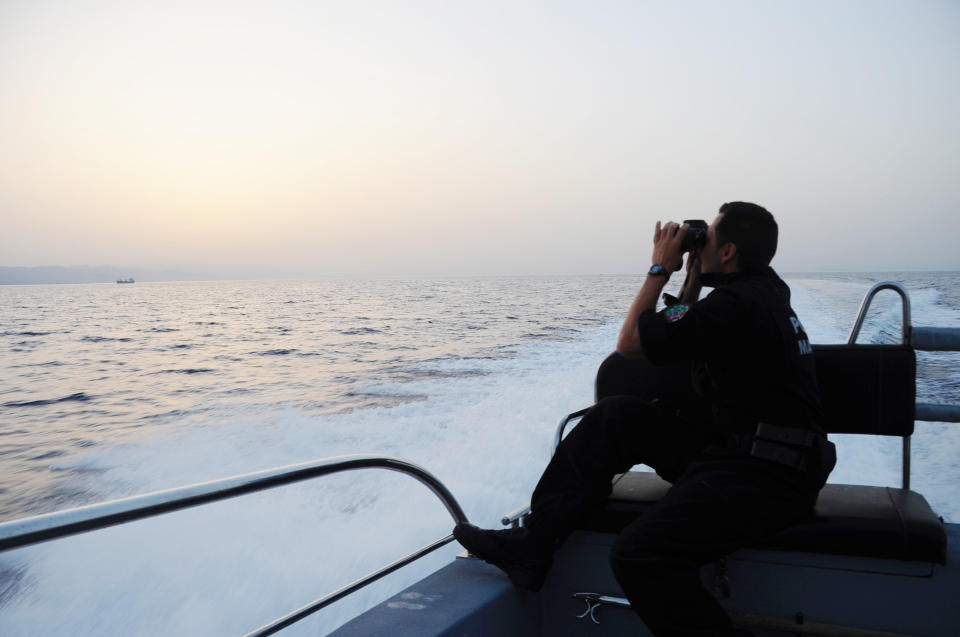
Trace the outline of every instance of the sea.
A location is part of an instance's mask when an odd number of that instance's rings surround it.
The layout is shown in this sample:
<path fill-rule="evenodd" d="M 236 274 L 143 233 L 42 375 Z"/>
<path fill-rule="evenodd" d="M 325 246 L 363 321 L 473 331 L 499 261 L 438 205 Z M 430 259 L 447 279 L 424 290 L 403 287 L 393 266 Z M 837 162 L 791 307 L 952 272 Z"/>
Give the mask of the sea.
<path fill-rule="evenodd" d="M 446 484 L 472 521 L 488 527 L 525 502 L 548 458 L 556 424 L 563 415 L 592 404 L 595 369 L 613 349 L 623 316 L 641 281 L 640 276 L 592 276 L 240 281 L 0 286 L 0 522 L 319 458 L 356 453 L 388 453 L 421 465 Z M 81 535 L 0 553 L 0 631 L 1 635 L 233 635 L 246 633 L 449 533 L 454 523 L 441 503 L 419 482 L 395 472 L 363 469 Z M 910 290 L 914 326 L 960 326 L 960 273 L 952 272 L 786 274 L 795 309 L 814 343 L 845 343 L 862 296 L 875 281 L 900 281 Z M 913 440 L 912 484 L 947 521 L 960 522 L 960 425 L 919 422 Z M 461 549 L 453 544 L 284 631 L 290 635 L 322 635 L 445 563 Z M 840 458 L 831 482 L 900 485 L 900 439 L 834 435 Z M 918 401 L 960 404 L 960 353 L 919 353 Z M 900 297 L 883 291 L 872 306 L 859 342 L 898 342 L 901 336 Z"/>

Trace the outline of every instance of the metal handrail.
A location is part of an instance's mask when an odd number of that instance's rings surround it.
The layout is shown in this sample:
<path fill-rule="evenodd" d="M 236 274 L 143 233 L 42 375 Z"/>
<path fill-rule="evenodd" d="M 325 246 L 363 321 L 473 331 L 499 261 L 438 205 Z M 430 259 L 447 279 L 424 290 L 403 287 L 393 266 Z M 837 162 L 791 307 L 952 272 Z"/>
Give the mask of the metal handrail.
<path fill-rule="evenodd" d="M 856 319 L 848 337 L 848 345 L 855 345 L 873 297 L 882 290 L 891 289 L 900 295 L 902 303 L 902 344 L 909 345 L 915 349 L 929 351 L 960 351 L 960 329 L 954 328 L 920 327 L 914 328 L 911 323 L 911 307 L 908 293 L 903 286 L 896 282 L 887 281 L 876 284 L 866 293 L 861 302 Z M 924 421 L 960 422 L 960 406 L 917 403 L 915 419 Z M 902 467 L 902 489 L 909 489 L 911 468 L 911 436 L 903 436 Z"/>
<path fill-rule="evenodd" d="M 8 522 L 0 524 L 0 551 L 16 548 L 184 509 L 344 471 L 376 468 L 397 471 L 411 476 L 429 488 L 442 502 L 456 523 L 467 523 L 468 519 L 454 497 L 442 482 L 425 469 L 402 458 L 379 455 L 354 454 L 327 458 L 180 487 Z M 421 549 L 250 633 L 257 636 L 269 635 L 321 609 L 453 540 L 453 535 L 448 535 Z"/>
<path fill-rule="evenodd" d="M 453 541 L 455 536 L 450 534 L 411 554 L 387 565 L 339 589 L 261 627 L 244 635 L 244 637 L 263 637 L 274 634 L 287 627 L 391 573 L 408 564 Z"/>
<path fill-rule="evenodd" d="M 873 298 L 879 292 L 886 289 L 894 290 L 900 295 L 902 303 L 902 344 L 910 344 L 911 320 L 911 310 L 909 296 L 904 287 L 898 283 L 890 281 L 884 281 L 876 284 L 866 293 L 861 302 L 855 322 L 848 336 L 848 345 L 855 345 Z"/>
<path fill-rule="evenodd" d="M 847 345 L 855 345 L 873 298 L 878 292 L 888 289 L 894 290 L 900 295 L 902 303 L 902 344 L 910 344 L 911 338 L 911 310 L 909 296 L 904 287 L 898 283 L 890 281 L 878 283 L 871 287 L 862 299 L 856 318 L 848 337 Z M 902 436 L 902 489 L 906 490 L 910 489 L 911 457 L 911 435 Z"/>

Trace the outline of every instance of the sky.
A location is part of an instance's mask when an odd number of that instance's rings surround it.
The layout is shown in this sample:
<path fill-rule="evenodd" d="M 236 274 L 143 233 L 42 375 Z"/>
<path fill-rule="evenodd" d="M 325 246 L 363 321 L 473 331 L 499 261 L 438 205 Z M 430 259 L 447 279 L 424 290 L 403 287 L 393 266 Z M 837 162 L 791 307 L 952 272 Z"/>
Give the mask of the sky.
<path fill-rule="evenodd" d="M 780 223 L 780 250 L 773 264 L 780 271 L 960 269 L 960 2 L 913 0 L 602 2 L 446 1 L 325 2 L 0 0 L 0 266 L 87 265 L 286 271 L 304 276 L 575 274 L 645 272 L 656 220 L 711 219 L 722 202 L 745 199 L 768 207 Z"/>

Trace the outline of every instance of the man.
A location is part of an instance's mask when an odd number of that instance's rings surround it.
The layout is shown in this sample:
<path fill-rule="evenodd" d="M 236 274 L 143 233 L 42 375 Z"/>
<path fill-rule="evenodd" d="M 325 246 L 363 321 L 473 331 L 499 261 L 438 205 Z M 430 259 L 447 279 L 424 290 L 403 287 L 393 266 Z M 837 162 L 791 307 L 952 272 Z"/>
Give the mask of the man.
<path fill-rule="evenodd" d="M 682 266 L 682 244 L 688 226 L 656 223 L 651 269 L 630 308 L 620 333 L 617 350 L 625 356 L 641 356 L 657 366 L 689 360 L 692 387 L 709 408 L 706 417 L 696 405 L 651 403 L 629 396 L 606 397 L 591 409 L 558 448 L 535 489 L 525 527 L 494 532 L 461 523 L 453 534 L 471 553 L 503 569 L 518 588 L 539 590 L 551 566 L 553 551 L 582 519 L 600 508 L 611 490 L 611 477 L 643 462 L 674 484 L 666 496 L 621 532 L 611 552 L 611 567 L 632 606 L 656 636 L 750 635 L 734 628 L 720 605 L 701 585 L 700 566 L 771 535 L 808 513 L 835 462 L 834 451 L 818 424 L 820 409 L 812 352 L 806 333 L 789 304 L 789 288 L 768 265 L 776 250 L 778 229 L 771 213 L 756 204 L 735 202 L 724 204 L 708 229 L 705 246 L 687 259 L 688 278 L 678 303 L 656 313 L 656 304 L 670 275 Z M 698 302 L 701 284 L 715 289 Z"/>

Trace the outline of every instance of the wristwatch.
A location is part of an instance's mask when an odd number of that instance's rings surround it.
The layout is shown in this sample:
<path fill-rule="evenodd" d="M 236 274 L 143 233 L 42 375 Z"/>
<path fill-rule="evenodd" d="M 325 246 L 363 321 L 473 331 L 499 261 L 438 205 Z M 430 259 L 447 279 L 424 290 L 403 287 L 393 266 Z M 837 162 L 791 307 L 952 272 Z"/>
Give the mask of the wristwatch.
<path fill-rule="evenodd" d="M 654 275 L 660 275 L 668 277 L 670 276 L 670 272 L 666 268 L 660 264 L 653 264 L 649 270 L 647 274 Z"/>

